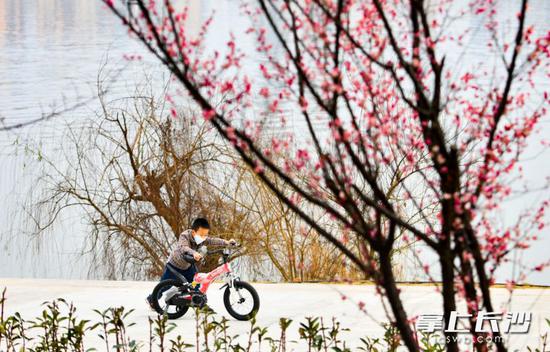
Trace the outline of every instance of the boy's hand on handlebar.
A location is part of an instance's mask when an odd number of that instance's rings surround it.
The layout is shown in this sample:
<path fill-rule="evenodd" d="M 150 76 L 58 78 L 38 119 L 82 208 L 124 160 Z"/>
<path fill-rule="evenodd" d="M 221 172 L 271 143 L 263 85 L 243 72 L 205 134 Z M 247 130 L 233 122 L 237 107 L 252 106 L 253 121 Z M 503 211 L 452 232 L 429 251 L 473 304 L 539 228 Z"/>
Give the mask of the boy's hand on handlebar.
<path fill-rule="evenodd" d="M 237 244 L 236 240 L 234 239 L 230 239 L 228 242 L 229 245 L 232 246 L 236 246 Z"/>
<path fill-rule="evenodd" d="M 196 252 L 194 254 L 193 252 L 193 257 L 195 260 L 196 261 L 200 261 L 202 259 L 202 255 L 200 253 Z"/>

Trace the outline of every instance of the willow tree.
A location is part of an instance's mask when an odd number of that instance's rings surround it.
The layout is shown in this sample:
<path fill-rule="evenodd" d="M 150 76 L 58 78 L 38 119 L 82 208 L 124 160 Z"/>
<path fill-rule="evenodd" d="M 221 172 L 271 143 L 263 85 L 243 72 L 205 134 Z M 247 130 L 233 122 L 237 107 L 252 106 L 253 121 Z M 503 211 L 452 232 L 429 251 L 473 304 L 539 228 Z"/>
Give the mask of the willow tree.
<path fill-rule="evenodd" d="M 33 206 L 29 209 L 36 223 L 36 233 L 44 237 L 44 230 L 56 224 L 60 214 L 71 208 L 79 209 L 75 214 L 83 214 L 83 220 L 87 225 L 83 250 L 92 255 L 92 270 L 103 269 L 109 278 L 156 278 L 161 274 L 171 250 L 181 233 L 189 227 L 194 217 L 203 216 L 210 219 L 216 236 L 241 238 L 249 224 L 247 215 L 228 198 L 214 191 L 213 185 L 229 187 L 228 181 L 221 178 L 217 170 L 233 158 L 226 145 L 211 132 L 211 128 L 203 122 L 195 122 L 191 119 L 174 119 L 164 101 L 143 93 L 112 101 L 100 94 L 101 108 L 97 117 L 88 120 L 76 127 L 66 126 L 64 139 L 63 157 L 55 164 L 49 161 L 49 155 L 42 155 L 43 162 L 50 164 L 37 182 L 43 186 L 43 191 L 33 196 Z M 194 116 L 192 109 L 180 109 L 175 115 Z M 207 268 L 215 264 L 213 259 L 207 263 Z"/>

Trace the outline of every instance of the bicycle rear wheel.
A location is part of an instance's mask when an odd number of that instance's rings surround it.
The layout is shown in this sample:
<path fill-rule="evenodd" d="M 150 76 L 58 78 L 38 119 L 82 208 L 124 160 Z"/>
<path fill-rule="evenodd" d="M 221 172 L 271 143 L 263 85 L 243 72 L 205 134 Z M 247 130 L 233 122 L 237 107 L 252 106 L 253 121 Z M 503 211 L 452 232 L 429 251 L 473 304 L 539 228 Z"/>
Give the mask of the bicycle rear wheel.
<path fill-rule="evenodd" d="M 166 314 L 169 319 L 177 319 L 185 315 L 189 308 L 189 304 L 176 304 L 173 299 L 174 297 L 179 296 L 188 292 L 185 284 L 178 280 L 169 279 L 160 282 L 154 289 L 152 295 L 152 305 L 156 312 L 162 315 Z"/>

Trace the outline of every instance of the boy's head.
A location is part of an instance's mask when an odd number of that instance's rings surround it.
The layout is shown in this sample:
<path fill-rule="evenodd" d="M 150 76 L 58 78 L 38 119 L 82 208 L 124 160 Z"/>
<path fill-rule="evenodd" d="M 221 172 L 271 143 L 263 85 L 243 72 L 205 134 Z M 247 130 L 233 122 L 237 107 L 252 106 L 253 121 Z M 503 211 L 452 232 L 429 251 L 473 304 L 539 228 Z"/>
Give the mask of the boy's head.
<path fill-rule="evenodd" d="M 208 235 L 210 227 L 208 220 L 204 218 L 196 218 L 193 222 L 191 228 L 194 234 L 204 238 L 206 238 Z"/>

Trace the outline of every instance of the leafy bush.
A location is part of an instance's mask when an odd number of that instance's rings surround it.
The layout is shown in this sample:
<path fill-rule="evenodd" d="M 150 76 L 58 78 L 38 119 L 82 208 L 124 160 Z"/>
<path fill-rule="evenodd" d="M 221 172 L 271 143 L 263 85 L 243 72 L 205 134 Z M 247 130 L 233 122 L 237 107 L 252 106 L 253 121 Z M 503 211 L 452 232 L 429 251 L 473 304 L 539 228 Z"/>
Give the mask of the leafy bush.
<path fill-rule="evenodd" d="M 219 320 L 215 319 L 212 311 L 204 309 L 195 311 L 195 342 L 185 341 L 181 335 L 169 339 L 168 335 L 174 332 L 177 325 L 161 315 L 148 319 L 149 329 L 149 337 L 146 343 L 136 341 L 127 335 L 127 328 L 136 324 L 127 322 L 133 310 L 127 310 L 123 307 L 109 308 L 103 311 L 94 310 L 98 316 L 97 322 L 77 319 L 75 306 L 60 298 L 43 304 L 44 308 L 41 314 L 32 320 L 25 320 L 18 312 L 4 318 L 4 307 L 6 298 L 4 290 L 0 299 L 0 352 L 48 352 L 52 351 L 69 352 L 85 352 L 98 350 L 94 348 L 86 348 L 84 340 L 85 336 L 94 333 L 104 341 L 104 351 L 129 352 L 147 351 L 176 352 L 190 351 L 227 352 L 246 352 L 255 351 L 286 352 L 289 343 L 297 344 L 298 340 L 287 340 L 287 332 L 293 321 L 286 318 L 280 318 L 279 322 L 280 332 L 278 338 L 267 336 L 268 328 L 257 325 L 256 319 L 250 320 L 250 328 L 244 343 L 238 334 L 231 335 L 229 331 L 229 321 L 223 317 Z M 328 325 L 321 317 L 308 317 L 298 325 L 298 338 L 306 343 L 308 352 L 352 352 L 350 348 L 342 338 L 341 333 L 350 330 L 344 327 L 333 317 Z M 385 324 L 385 334 L 379 338 L 367 337 L 360 339 L 361 345 L 355 350 L 373 352 L 395 352 L 401 344 L 400 335 L 393 324 Z M 431 335 L 421 335 L 418 342 L 422 351 L 431 352 L 440 352 L 445 350 L 445 346 L 434 344 L 430 339 Z M 534 352 L 545 351 L 546 336 L 542 336 L 543 349 L 527 349 Z"/>

